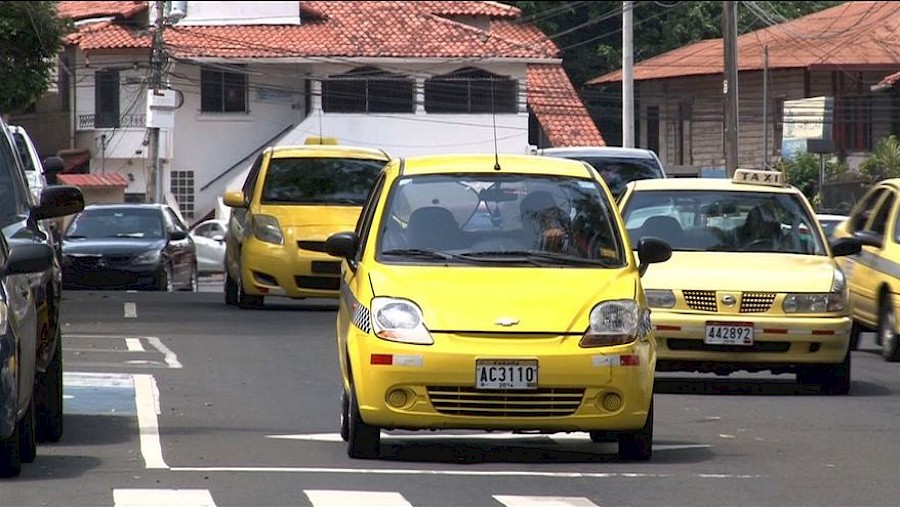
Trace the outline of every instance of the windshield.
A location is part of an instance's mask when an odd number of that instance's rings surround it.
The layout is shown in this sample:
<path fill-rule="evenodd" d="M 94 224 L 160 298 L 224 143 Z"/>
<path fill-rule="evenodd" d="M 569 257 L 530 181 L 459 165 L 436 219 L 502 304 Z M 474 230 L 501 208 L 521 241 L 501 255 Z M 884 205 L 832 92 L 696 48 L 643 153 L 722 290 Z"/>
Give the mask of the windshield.
<path fill-rule="evenodd" d="M 262 204 L 289 204 L 294 205 L 315 204 L 362 205 L 374 181 L 386 162 L 375 160 L 327 157 L 323 158 L 303 157 L 299 158 L 272 158 L 266 173 L 261 200 Z"/>
<path fill-rule="evenodd" d="M 628 182 L 644 179 L 659 179 L 665 177 L 662 170 L 654 160 L 648 159 L 578 156 L 573 156 L 572 158 L 586 162 L 596 169 L 607 185 L 614 196 L 620 196 Z"/>
<path fill-rule="evenodd" d="M 398 179 L 391 192 L 382 219 L 378 258 L 385 262 L 417 262 L 486 264 L 623 267 L 626 261 L 614 217 L 614 209 L 599 185 L 594 180 L 565 177 L 536 176 L 478 173 L 409 176 Z"/>
<path fill-rule="evenodd" d="M 159 210 L 151 209 L 119 209 L 102 209 L 84 210 L 73 220 L 66 231 L 65 238 L 70 239 L 123 237 L 128 238 L 147 238 L 160 239 L 164 237 L 164 225 L 162 216 Z"/>
<path fill-rule="evenodd" d="M 633 193 L 622 212 L 633 247 L 642 237 L 653 236 L 667 241 L 675 251 L 726 251 L 733 252 L 750 251 L 825 255 L 825 249 L 815 226 L 815 218 L 809 214 L 798 196 L 784 193 L 674 190 L 670 191 L 640 191 Z"/>

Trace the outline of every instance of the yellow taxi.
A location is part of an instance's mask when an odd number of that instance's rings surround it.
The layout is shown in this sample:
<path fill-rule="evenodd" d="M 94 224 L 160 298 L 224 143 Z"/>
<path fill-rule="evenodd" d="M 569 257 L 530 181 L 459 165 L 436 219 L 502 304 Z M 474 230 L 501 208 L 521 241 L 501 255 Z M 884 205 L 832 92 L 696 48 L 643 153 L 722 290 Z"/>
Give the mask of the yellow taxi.
<path fill-rule="evenodd" d="M 619 457 L 628 460 L 649 460 L 652 445 L 655 344 L 639 272 L 671 255 L 667 244 L 651 239 L 637 246 L 637 261 L 608 188 L 589 166 L 579 161 L 524 155 L 436 155 L 392 160 L 378 179 L 355 230 L 332 235 L 326 242 L 327 252 L 343 259 L 337 340 L 343 384 L 341 430 L 352 458 L 378 458 L 381 429 L 432 430 L 455 429 L 560 432 L 590 432 L 595 441 L 617 438 Z"/>
<path fill-rule="evenodd" d="M 309 298 L 337 298 L 340 279 L 340 263 L 324 252 L 324 241 L 333 233 L 353 228 L 373 183 L 390 158 L 385 152 L 376 149 L 328 144 L 307 144 L 296 146 L 270 147 L 263 151 L 252 166 L 241 190 L 226 192 L 222 201 L 232 209 L 226 236 L 224 295 L 226 303 L 244 308 L 260 308 L 266 296 L 278 296 L 296 299 Z"/>
<path fill-rule="evenodd" d="M 647 237 L 661 238 L 672 247 L 672 259 L 650 271 L 643 280 L 658 343 L 658 371 L 694 371 L 726 375 L 739 371 L 795 374 L 800 384 L 818 386 L 828 394 L 846 394 L 850 388 L 851 353 L 849 345 L 851 324 L 846 277 L 834 258 L 859 252 L 860 241 L 842 238 L 829 244 L 809 202 L 798 189 L 784 183 L 781 172 L 738 169 L 732 179 L 686 178 L 630 182 L 618 205 L 633 244 Z"/>
<path fill-rule="evenodd" d="M 863 243 L 863 249 L 859 254 L 842 258 L 841 262 L 849 282 L 850 300 L 854 322 L 852 337 L 853 349 L 858 345 L 859 333 L 864 330 L 876 330 L 876 342 L 881 348 L 883 357 L 888 361 L 900 361 L 900 342 L 897 323 L 900 318 L 900 240 L 900 177 L 881 181 L 868 190 L 850 213 L 849 219 L 837 226 L 834 231 L 835 237 L 855 237 Z"/>

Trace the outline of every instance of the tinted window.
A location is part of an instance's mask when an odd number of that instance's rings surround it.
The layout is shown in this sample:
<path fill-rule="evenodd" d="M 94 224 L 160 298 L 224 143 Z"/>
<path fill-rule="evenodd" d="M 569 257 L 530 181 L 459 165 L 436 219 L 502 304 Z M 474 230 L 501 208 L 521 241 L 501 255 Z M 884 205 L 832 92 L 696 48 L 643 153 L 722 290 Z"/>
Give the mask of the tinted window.
<path fill-rule="evenodd" d="M 615 196 L 619 195 L 624 191 L 625 185 L 631 181 L 645 179 L 657 179 L 665 177 L 662 170 L 654 160 L 583 156 L 585 157 L 571 157 L 588 163 L 597 170 Z"/>
<path fill-rule="evenodd" d="M 262 204 L 335 204 L 361 206 L 369 192 L 374 181 L 386 163 L 382 161 L 360 159 L 300 157 L 302 158 L 271 158 L 265 177 L 261 200 Z"/>
<path fill-rule="evenodd" d="M 121 208 L 110 208 L 108 209 L 95 209 L 85 210 L 76 216 L 66 231 L 65 238 L 69 239 L 92 238 L 164 238 L 165 225 L 163 217 L 159 210 L 135 208 L 131 209 Z"/>

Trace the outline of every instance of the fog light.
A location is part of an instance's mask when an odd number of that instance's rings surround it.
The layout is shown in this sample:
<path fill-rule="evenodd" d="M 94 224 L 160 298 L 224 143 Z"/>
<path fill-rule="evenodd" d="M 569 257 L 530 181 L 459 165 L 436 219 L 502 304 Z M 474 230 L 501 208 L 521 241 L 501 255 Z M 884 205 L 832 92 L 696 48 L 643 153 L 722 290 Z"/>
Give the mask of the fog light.
<path fill-rule="evenodd" d="M 394 389 L 389 392 L 387 397 L 387 401 L 389 405 L 395 408 L 401 408 L 405 406 L 409 402 L 409 397 L 406 391 L 402 389 Z"/>
<path fill-rule="evenodd" d="M 622 408 L 623 402 L 622 397 L 616 393 L 605 393 L 600 399 L 600 404 L 603 409 L 609 412 L 613 412 L 617 411 Z"/>

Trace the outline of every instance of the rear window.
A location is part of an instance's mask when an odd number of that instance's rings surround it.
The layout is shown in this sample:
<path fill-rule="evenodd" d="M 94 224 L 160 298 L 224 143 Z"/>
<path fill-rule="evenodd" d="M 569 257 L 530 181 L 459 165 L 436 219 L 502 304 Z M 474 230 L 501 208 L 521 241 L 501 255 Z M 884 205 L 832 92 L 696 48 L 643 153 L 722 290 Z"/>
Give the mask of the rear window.
<path fill-rule="evenodd" d="M 572 157 L 588 163 L 595 168 L 604 180 L 615 197 L 622 193 L 629 182 L 644 179 L 660 179 L 665 177 L 662 169 L 653 159 L 640 159 L 584 156 L 586 157 Z"/>
<path fill-rule="evenodd" d="M 374 160 L 343 158 L 324 158 L 302 157 L 300 158 L 276 158 L 271 160 L 265 176 L 261 200 L 262 204 L 284 204 L 291 205 L 328 204 L 362 206 L 373 183 L 386 162 Z"/>

